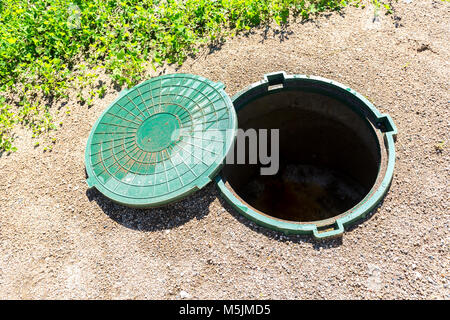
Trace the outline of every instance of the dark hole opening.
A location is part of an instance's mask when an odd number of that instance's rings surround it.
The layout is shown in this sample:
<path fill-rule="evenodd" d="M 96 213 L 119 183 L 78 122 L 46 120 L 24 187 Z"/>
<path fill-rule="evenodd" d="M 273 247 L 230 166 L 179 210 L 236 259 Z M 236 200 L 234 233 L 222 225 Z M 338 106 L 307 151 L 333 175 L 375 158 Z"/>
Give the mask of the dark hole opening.
<path fill-rule="evenodd" d="M 284 220 L 306 222 L 328 219 L 339 215 L 352 208 L 366 196 L 376 181 L 381 161 L 379 142 L 372 125 L 339 100 L 322 94 L 298 90 L 284 90 L 274 93 L 267 93 L 247 103 L 235 104 L 238 116 L 239 128 L 246 130 L 250 128 L 257 129 L 279 129 L 279 169 L 276 175 L 268 176 L 260 175 L 261 164 L 226 164 L 223 170 L 224 177 L 235 194 L 252 207 L 267 215 Z M 250 148 L 246 142 L 246 155 Z"/>

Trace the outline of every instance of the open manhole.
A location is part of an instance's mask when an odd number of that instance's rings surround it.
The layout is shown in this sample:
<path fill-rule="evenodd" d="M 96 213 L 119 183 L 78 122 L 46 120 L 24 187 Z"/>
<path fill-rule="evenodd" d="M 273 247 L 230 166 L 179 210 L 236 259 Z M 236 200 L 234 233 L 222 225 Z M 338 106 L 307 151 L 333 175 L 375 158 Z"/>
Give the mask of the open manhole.
<path fill-rule="evenodd" d="M 263 81 L 250 86 L 232 98 L 237 113 L 238 127 L 246 131 L 250 129 L 279 129 L 279 169 L 276 175 L 261 175 L 260 168 L 265 166 L 260 163 L 252 164 L 226 164 L 217 180 L 218 185 L 224 196 L 240 213 L 261 225 L 288 233 L 312 233 L 318 238 L 336 235 L 344 232 L 344 226 L 366 215 L 381 199 L 387 190 L 392 178 L 395 155 L 393 142 L 396 132 L 395 126 L 389 116 L 380 114 L 371 103 L 353 90 L 335 82 L 321 78 L 304 76 L 286 76 L 283 72 L 266 75 Z M 246 154 L 250 153 L 249 144 L 246 144 Z"/>
<path fill-rule="evenodd" d="M 94 125 L 87 142 L 85 157 L 88 186 L 96 188 L 107 197 L 116 202 L 128 206 L 142 208 L 161 206 L 181 199 L 202 188 L 214 178 L 225 199 L 239 212 L 260 225 L 287 233 L 312 233 L 317 239 L 343 233 L 344 227 L 369 213 L 386 193 L 392 178 L 395 159 L 394 141 L 396 129 L 390 117 L 380 113 L 369 101 L 351 89 L 327 79 L 298 75 L 287 76 L 283 71 L 266 75 L 262 81 L 251 85 L 230 99 L 224 90 L 224 85 L 196 75 L 176 74 L 153 78 L 123 92 L 103 113 Z M 222 164 L 233 148 L 237 127 L 246 130 L 279 129 L 279 169 L 275 175 L 260 175 L 261 164 Z"/>

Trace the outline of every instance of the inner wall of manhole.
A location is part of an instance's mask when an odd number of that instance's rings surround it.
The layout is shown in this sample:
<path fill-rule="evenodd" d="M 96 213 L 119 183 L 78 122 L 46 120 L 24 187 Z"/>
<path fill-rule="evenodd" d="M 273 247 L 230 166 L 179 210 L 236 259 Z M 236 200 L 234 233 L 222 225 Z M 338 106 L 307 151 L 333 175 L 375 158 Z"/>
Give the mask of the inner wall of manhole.
<path fill-rule="evenodd" d="M 314 222 L 318 225 L 330 223 L 362 201 L 383 176 L 380 171 L 386 168 L 386 150 L 379 145 L 384 144 L 381 134 L 364 118 L 354 112 L 350 107 L 334 98 L 317 93 L 298 90 L 283 90 L 273 93 L 269 92 L 245 105 L 235 105 L 238 115 L 239 129 L 269 129 L 269 155 L 272 148 L 270 141 L 270 129 L 279 129 L 279 169 L 276 175 L 260 175 L 261 164 L 226 164 L 222 171 L 228 187 L 243 203 L 260 213 L 278 219 L 302 223 Z M 246 142 L 246 155 L 249 155 L 249 144 Z"/>

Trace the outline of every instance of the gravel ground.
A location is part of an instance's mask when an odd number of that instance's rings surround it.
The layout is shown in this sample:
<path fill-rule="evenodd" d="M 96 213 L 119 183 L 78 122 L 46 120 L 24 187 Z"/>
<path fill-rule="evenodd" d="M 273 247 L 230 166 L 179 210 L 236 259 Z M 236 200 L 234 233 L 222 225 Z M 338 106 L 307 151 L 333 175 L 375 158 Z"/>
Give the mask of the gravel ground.
<path fill-rule="evenodd" d="M 92 108 L 74 105 L 57 134 L 58 141 L 50 153 L 34 148 L 27 132 L 19 132 L 18 152 L 0 157 L 0 298 L 39 299 L 61 298 L 114 299 L 242 298 L 309 299 L 414 299 L 449 299 L 449 192 L 449 83 L 450 23 L 449 4 L 441 1 L 413 1 L 409 4 L 400 0 L 394 6 L 395 14 L 373 21 L 373 8 L 346 8 L 343 12 L 324 15 L 311 22 L 293 23 L 285 30 L 269 28 L 229 40 L 223 45 L 187 61 L 178 72 L 189 72 L 224 82 L 230 95 L 261 78 L 264 73 L 283 70 L 291 74 L 314 74 L 339 81 L 362 93 L 393 118 L 399 130 L 395 174 L 392 186 L 380 207 L 364 221 L 348 229 L 342 238 L 318 242 L 307 236 L 286 236 L 260 228 L 238 215 L 222 200 L 213 184 L 182 201 L 159 209 L 135 210 L 115 205 L 94 190 L 88 190 L 85 182 L 84 149 L 90 130 L 96 119 L 117 94 L 111 87 L 104 99 L 96 101 Z M 441 139 L 447 142 L 445 149 L 439 153 L 434 147 Z"/>

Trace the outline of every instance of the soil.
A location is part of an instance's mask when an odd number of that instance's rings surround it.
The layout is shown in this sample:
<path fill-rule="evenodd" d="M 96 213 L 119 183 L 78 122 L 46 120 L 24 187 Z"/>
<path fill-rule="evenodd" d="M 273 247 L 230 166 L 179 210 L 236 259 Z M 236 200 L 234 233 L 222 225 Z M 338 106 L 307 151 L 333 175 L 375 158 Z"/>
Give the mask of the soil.
<path fill-rule="evenodd" d="M 373 7 L 347 8 L 340 13 L 325 14 L 308 22 L 292 22 L 286 29 L 273 26 L 233 38 L 190 59 L 178 70 L 168 67 L 161 72 L 187 72 L 225 83 L 230 96 L 261 78 L 266 73 L 283 70 L 290 74 L 310 74 L 332 79 L 345 84 L 369 98 L 382 112 L 389 113 L 396 123 L 399 133 L 396 143 L 397 159 L 393 183 L 385 199 L 367 219 L 347 229 L 344 237 L 320 242 L 308 236 L 287 236 L 259 227 L 242 217 L 223 201 L 213 183 L 183 201 L 160 208 L 145 210 L 131 209 L 114 204 L 95 190 L 88 190 L 85 180 L 84 149 L 92 125 L 117 94 L 111 83 L 107 96 L 96 101 L 92 107 L 69 104 L 72 114 L 64 116 L 52 153 L 34 147 L 27 131 L 19 130 L 17 142 L 18 152 L 0 157 L 0 299 L 177 299 L 181 298 L 304 299 L 425 299 L 450 299 L 449 248 L 449 118 L 450 6 L 444 1 L 399 1 L 393 3 L 395 14 L 374 18 Z M 444 148 L 435 147 L 444 140 Z"/>

